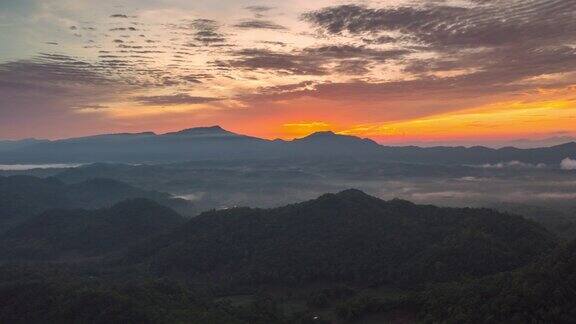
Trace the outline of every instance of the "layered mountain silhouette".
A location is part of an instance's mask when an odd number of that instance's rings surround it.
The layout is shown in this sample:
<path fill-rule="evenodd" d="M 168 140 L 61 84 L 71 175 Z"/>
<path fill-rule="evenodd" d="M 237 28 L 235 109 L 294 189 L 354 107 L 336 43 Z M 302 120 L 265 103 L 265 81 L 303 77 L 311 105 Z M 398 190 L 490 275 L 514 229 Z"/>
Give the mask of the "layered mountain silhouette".
<path fill-rule="evenodd" d="M 68 209 L 85 208 L 89 209 L 107 207 L 126 199 L 141 198 L 146 198 L 185 212 L 193 210 L 192 203 L 179 199 L 174 199 L 170 194 L 154 191 L 143 190 L 121 182 L 109 179 L 97 178 L 71 184 L 67 184 L 55 178 L 41 178 L 29 176 L 11 176 L 9 177 L 0 177 L 0 232 L 12 226 L 20 223 L 49 209 Z"/>
<path fill-rule="evenodd" d="M 479 164 L 515 161 L 526 163 L 559 165 L 560 161 L 568 157 L 576 157 L 576 142 L 551 147 L 531 149 L 521 149 L 510 147 L 499 149 L 494 149 L 483 147 L 442 147 L 424 148 L 411 146 L 407 147 L 398 147 L 382 146 L 371 140 L 352 136 L 336 134 L 332 132 L 319 132 L 293 141 L 269 140 L 234 133 L 217 126 L 185 129 L 181 131 L 163 134 L 156 134 L 152 132 L 109 134 L 50 141 L 35 141 L 20 145 L 13 143 L 6 149 L 0 158 L 1 163 L 55 163 L 127 162 L 138 163 L 146 162 L 251 159 L 298 158 L 319 158 L 348 157 L 389 161 L 440 164 Z"/>

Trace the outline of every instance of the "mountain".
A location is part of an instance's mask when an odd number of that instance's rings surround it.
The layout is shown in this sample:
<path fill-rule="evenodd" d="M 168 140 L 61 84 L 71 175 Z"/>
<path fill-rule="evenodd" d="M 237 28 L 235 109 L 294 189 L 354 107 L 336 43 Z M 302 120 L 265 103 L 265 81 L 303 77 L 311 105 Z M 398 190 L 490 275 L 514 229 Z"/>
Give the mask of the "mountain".
<path fill-rule="evenodd" d="M 92 179 L 72 184 L 67 184 L 54 178 L 40 178 L 29 176 L 11 176 L 9 177 L 0 177 L 0 231 L 49 209 L 60 208 L 72 209 L 77 208 L 96 208 L 107 207 L 122 200 L 134 198 L 147 198 L 177 209 L 190 212 L 192 208 L 191 203 L 178 199 L 173 199 L 169 194 L 153 191 L 142 190 L 118 181 L 107 179 Z"/>
<path fill-rule="evenodd" d="M 381 158 L 392 161 L 419 163 L 452 164 L 466 164 L 479 165 L 493 163 L 509 162 L 516 161 L 533 165 L 544 164 L 555 167 L 559 166 L 561 161 L 566 158 L 576 156 L 576 142 L 571 142 L 560 145 L 549 147 L 526 149 L 522 149 L 511 147 L 496 149 L 478 146 L 472 147 L 432 147 L 424 148 L 411 146 L 409 147 L 383 147 L 381 154 Z"/>
<path fill-rule="evenodd" d="M 284 158 L 293 158 L 302 159 L 324 157 L 331 159 L 337 157 L 368 159 L 376 161 L 436 164 L 469 164 L 476 165 L 515 161 L 536 164 L 542 163 L 558 167 L 561 160 L 570 157 L 576 157 L 576 143 L 572 142 L 551 147 L 528 149 L 521 149 L 510 147 L 495 149 L 484 147 L 430 147 L 424 148 L 412 146 L 401 147 L 383 146 L 369 139 L 329 132 L 318 132 L 302 138 L 289 141 L 277 140 L 273 141 L 234 133 L 217 126 L 192 128 L 165 134 L 156 134 L 152 132 L 109 134 L 50 141 L 32 142 L 26 145 L 16 145 L 7 153 L 0 157 L 0 163 L 82 163 L 105 162 L 126 162 L 133 163 L 216 160 L 262 160 Z"/>
<path fill-rule="evenodd" d="M 0 259 L 14 259 L 18 260 L 41 259 L 54 259 L 96 256 L 124 249 L 143 240 L 167 231 L 183 223 L 185 219 L 172 210 L 147 199 L 134 199 L 121 202 L 109 208 L 94 210 L 72 209 L 57 209 L 49 210 L 22 223 L 0 236 Z"/>
<path fill-rule="evenodd" d="M 212 126 L 208 127 L 201 127 L 185 129 L 180 131 L 168 133 L 162 135 L 166 137 L 176 136 L 197 137 L 216 138 L 220 137 L 221 138 L 235 138 L 239 136 L 238 134 L 228 131 L 219 126 Z"/>
<path fill-rule="evenodd" d="M 384 285 L 413 286 L 428 282 L 448 281 L 491 274 L 516 268 L 527 264 L 539 255 L 548 251 L 556 245 L 554 237 L 540 226 L 522 218 L 485 209 L 459 209 L 417 205 L 401 200 L 384 201 L 355 190 L 349 190 L 334 194 L 328 194 L 307 202 L 274 209 L 260 209 L 238 208 L 204 213 L 168 235 L 151 241 L 128 252 L 122 260 L 122 264 L 143 264 L 156 275 L 183 277 L 196 281 L 216 281 L 222 284 L 299 284 L 320 281 L 376 286 Z"/>
<path fill-rule="evenodd" d="M 285 143 L 284 149 L 292 154 L 292 156 L 335 156 L 377 156 L 380 151 L 380 145 L 369 139 L 364 139 L 353 136 L 336 134 L 330 131 L 314 133 L 308 136 Z"/>
<path fill-rule="evenodd" d="M 12 141 L 8 140 L 0 141 L 0 152 L 8 152 L 10 151 L 19 149 L 36 144 L 50 142 L 47 140 L 41 140 L 32 138 L 30 139 L 14 140 Z"/>
<path fill-rule="evenodd" d="M 262 150 L 262 146 L 270 142 L 262 139 L 241 135 L 226 131 L 219 126 L 188 129 L 177 132 L 158 135 L 153 132 L 110 134 L 59 140 L 29 146 L 13 152 L 8 156 L 2 158 L 5 163 L 13 163 L 25 161 L 30 163 L 63 161 L 72 162 L 105 162 L 109 161 L 126 162 L 220 159 L 242 158 L 251 156 Z"/>

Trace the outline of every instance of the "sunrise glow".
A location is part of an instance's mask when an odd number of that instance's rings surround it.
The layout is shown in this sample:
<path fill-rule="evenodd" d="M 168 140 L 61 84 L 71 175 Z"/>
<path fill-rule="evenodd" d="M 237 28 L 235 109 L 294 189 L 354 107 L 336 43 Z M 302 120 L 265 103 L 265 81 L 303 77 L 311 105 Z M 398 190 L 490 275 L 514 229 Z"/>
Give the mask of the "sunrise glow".
<path fill-rule="evenodd" d="M 102 133 L 153 131 L 159 133 L 197 126 L 219 125 L 236 132 L 269 139 L 294 139 L 322 130 L 372 138 L 381 143 L 396 144 L 418 142 L 500 141 L 576 136 L 574 91 L 576 56 L 573 35 L 569 30 L 559 34 L 549 23 L 551 18 L 533 10 L 529 1 L 512 9 L 495 4 L 448 0 L 446 10 L 435 4 L 417 5 L 407 0 L 392 1 L 385 4 L 375 1 L 342 5 L 332 2 L 271 1 L 263 5 L 231 0 L 216 4 L 211 1 L 174 1 L 169 7 L 153 1 L 144 4 L 128 0 L 117 6 L 97 4 L 87 1 L 67 1 L 48 0 L 33 4 L 16 2 L 0 4 L 1 42 L 9 45 L 0 54 L 0 137 L 14 139 L 31 136 L 51 139 Z M 410 15 L 424 12 L 424 21 L 395 25 L 380 20 L 352 22 L 362 17 Z M 555 21 L 566 19 L 567 29 L 576 27 L 566 13 L 558 12 Z M 419 23 L 429 26 L 431 34 L 416 27 Z M 511 35 L 501 35 L 500 30 L 510 31 Z M 452 30 L 444 27 L 454 23 Z"/>

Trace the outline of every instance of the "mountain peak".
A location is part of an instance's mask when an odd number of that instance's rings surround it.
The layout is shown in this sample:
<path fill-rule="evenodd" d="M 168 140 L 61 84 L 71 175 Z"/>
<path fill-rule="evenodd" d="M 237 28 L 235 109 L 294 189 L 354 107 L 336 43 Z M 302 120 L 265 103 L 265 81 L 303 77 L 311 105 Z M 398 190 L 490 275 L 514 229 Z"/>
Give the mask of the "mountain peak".
<path fill-rule="evenodd" d="M 380 201 L 380 199 L 372 196 L 358 189 L 347 189 L 336 193 L 329 193 L 322 195 L 315 200 L 311 200 L 314 202 L 322 202 L 320 203 L 338 201 L 343 202 L 347 201 L 349 202 L 353 201 L 367 203 L 367 202 Z"/>
<path fill-rule="evenodd" d="M 362 191 L 358 189 L 347 189 L 342 191 L 341 191 L 338 193 L 336 195 L 343 198 L 352 198 L 356 197 L 361 198 L 374 198 L 374 197 L 369 195 Z"/>
<path fill-rule="evenodd" d="M 306 138 L 321 137 L 325 137 L 340 136 L 332 131 L 319 131 L 314 133 L 313 133 L 305 137 Z"/>
<path fill-rule="evenodd" d="M 367 147 L 374 148 L 380 145 L 370 139 L 363 138 L 352 135 L 339 134 L 332 131 L 319 131 L 302 138 L 294 140 L 293 142 L 306 143 L 319 143 L 343 145 L 352 145 L 354 146 L 360 144 L 360 146 L 365 148 Z"/>
<path fill-rule="evenodd" d="M 217 136 L 226 135 L 228 136 L 237 134 L 231 132 L 224 129 L 218 125 L 214 125 L 216 126 L 200 127 L 190 128 L 174 132 L 163 134 L 166 135 L 183 135 L 206 136 Z"/>

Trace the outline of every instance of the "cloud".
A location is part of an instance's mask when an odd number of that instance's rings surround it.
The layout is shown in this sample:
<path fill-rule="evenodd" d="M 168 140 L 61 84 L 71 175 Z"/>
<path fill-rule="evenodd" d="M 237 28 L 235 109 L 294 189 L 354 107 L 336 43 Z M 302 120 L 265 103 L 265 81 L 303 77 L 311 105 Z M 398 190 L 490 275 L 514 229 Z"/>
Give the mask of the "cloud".
<path fill-rule="evenodd" d="M 411 52 L 407 50 L 383 50 L 373 49 L 362 46 L 340 45 L 330 45 L 304 48 L 300 50 L 284 51 L 275 51 L 259 48 L 238 50 L 232 53 L 235 58 L 230 60 L 222 60 L 214 62 L 217 66 L 250 70 L 266 70 L 281 74 L 308 75 L 328 75 L 332 72 L 362 75 L 369 71 L 370 63 L 377 62 L 381 63 L 393 59 L 398 59 Z"/>
<path fill-rule="evenodd" d="M 247 10 L 256 13 L 261 13 L 269 11 L 274 9 L 276 7 L 261 5 L 250 5 L 252 6 L 247 6 L 243 8 Z"/>
<path fill-rule="evenodd" d="M 464 199 L 479 198 L 483 194 L 475 192 L 457 191 L 441 191 L 437 192 L 411 193 L 410 198 L 418 201 L 423 200 L 425 201 L 441 199 Z"/>
<path fill-rule="evenodd" d="M 313 57 L 299 53 L 277 52 L 266 49 L 243 49 L 232 54 L 237 58 L 225 61 L 214 61 L 213 64 L 222 67 L 237 68 L 249 70 L 268 70 L 283 74 L 310 75 L 324 75 L 329 72 L 322 66 L 325 62 L 320 57 Z"/>
<path fill-rule="evenodd" d="M 567 159 L 562 160 L 560 165 L 562 170 L 576 170 L 576 160 L 569 158 L 565 158 Z"/>
<path fill-rule="evenodd" d="M 79 107 L 94 106 L 101 102 L 113 102 L 125 93 L 140 88 L 140 86 L 132 84 L 110 72 L 108 67 L 69 56 L 60 54 L 42 54 L 32 59 L 12 61 L 0 64 L 0 129 L 6 134 L 19 134 L 23 136 L 30 136 L 31 131 L 60 136 L 67 132 L 95 131 L 102 126 L 98 119 L 79 112 Z"/>
<path fill-rule="evenodd" d="M 197 104 L 201 104 L 221 100 L 223 99 L 221 98 L 210 97 L 192 96 L 182 93 L 170 95 L 146 96 L 137 96 L 132 99 L 144 105 L 159 106 L 189 105 Z"/>
<path fill-rule="evenodd" d="M 353 34 L 376 33 L 383 31 L 399 32 L 408 37 L 412 37 L 425 44 L 438 47 L 449 46 L 462 46 L 466 47 L 493 46 L 512 44 L 540 39 L 549 41 L 556 37 L 565 38 L 567 34 L 576 32 L 576 26 L 572 14 L 576 8 L 576 3 L 569 0 L 512 0 L 510 1 L 493 1 L 481 6 L 453 6 L 442 4 L 434 4 L 406 7 L 393 7 L 376 9 L 358 5 L 345 5 L 329 7 L 302 15 L 304 19 L 332 34 L 339 34 L 346 32 Z"/>
<path fill-rule="evenodd" d="M 96 65 L 65 55 L 43 53 L 32 59 L 13 61 L 1 64 L 0 65 L 0 91 L 11 89 L 44 91 L 50 92 L 56 89 L 63 89 L 68 86 L 79 85 L 84 85 L 97 86 L 114 83 L 114 81 Z"/>
<path fill-rule="evenodd" d="M 246 20 L 234 25 L 234 27 L 242 29 L 259 29 L 280 30 L 287 30 L 287 28 L 268 20 L 262 20 L 254 19 L 252 20 Z"/>
<path fill-rule="evenodd" d="M 546 168 L 546 164 L 535 164 L 525 163 L 518 161 L 510 161 L 508 162 L 501 162 L 493 164 L 488 164 L 480 165 L 479 167 L 486 169 L 539 169 Z"/>
<path fill-rule="evenodd" d="M 190 193 L 182 195 L 175 196 L 175 198 L 185 199 L 186 200 L 196 202 L 201 201 L 206 196 L 206 192 L 196 192 L 194 193 Z"/>
<path fill-rule="evenodd" d="M 186 32 L 193 31 L 194 40 L 198 41 L 206 45 L 210 45 L 214 44 L 223 43 L 227 41 L 226 35 L 220 32 L 221 25 L 217 21 L 210 19 L 198 18 L 200 19 L 188 20 L 183 20 L 181 24 L 176 24 L 168 25 L 168 27 L 174 29 Z"/>
<path fill-rule="evenodd" d="M 450 99 L 454 89 L 458 89 L 462 95 L 486 96 L 502 93 L 519 93 L 538 87 L 562 87 L 575 81 L 569 75 L 553 80 L 534 81 L 540 76 L 576 72 L 576 47 L 572 46 L 576 41 L 576 21 L 572 18 L 576 9 L 576 2 L 564 0 L 476 1 L 477 5 L 450 5 L 446 2 L 427 3 L 410 6 L 393 6 L 378 8 L 356 5 L 333 6 L 306 13 L 302 16 L 304 20 L 311 23 L 329 38 L 345 36 L 349 39 L 371 45 L 378 44 L 391 44 L 396 51 L 406 50 L 415 55 L 403 58 L 400 67 L 413 77 L 389 82 L 372 80 L 366 85 L 347 82 L 318 87 L 316 91 L 326 91 L 330 88 L 340 89 L 342 93 L 362 91 L 368 98 L 381 99 L 386 97 L 377 94 L 388 93 L 388 89 L 399 89 L 410 94 L 417 92 L 429 97 Z M 349 48 L 347 53 L 361 57 L 367 51 L 355 53 Z M 356 70 L 367 74 L 370 70 Z M 317 97 L 328 97 L 320 92 Z"/>
<path fill-rule="evenodd" d="M 91 110 L 95 110 L 106 109 L 110 107 L 108 106 L 97 104 L 88 104 L 86 105 L 80 105 L 76 107 L 78 109 Z"/>
<path fill-rule="evenodd" d="M 344 60 L 339 62 L 337 66 L 333 70 L 334 72 L 339 73 L 346 75 L 363 75 L 369 72 L 369 68 L 370 62 L 369 60 Z"/>
<path fill-rule="evenodd" d="M 310 47 L 303 49 L 303 53 L 320 57 L 336 59 L 347 59 L 354 58 L 358 59 L 363 58 L 371 59 L 377 61 L 386 61 L 386 60 L 399 58 L 412 52 L 404 49 L 390 50 L 382 50 L 370 48 L 364 46 L 342 45 L 330 45 L 326 46 Z"/>
<path fill-rule="evenodd" d="M 576 193 L 567 193 L 547 192 L 543 192 L 545 193 L 540 193 L 532 194 L 531 197 L 534 198 L 546 200 L 572 200 L 576 199 Z"/>

